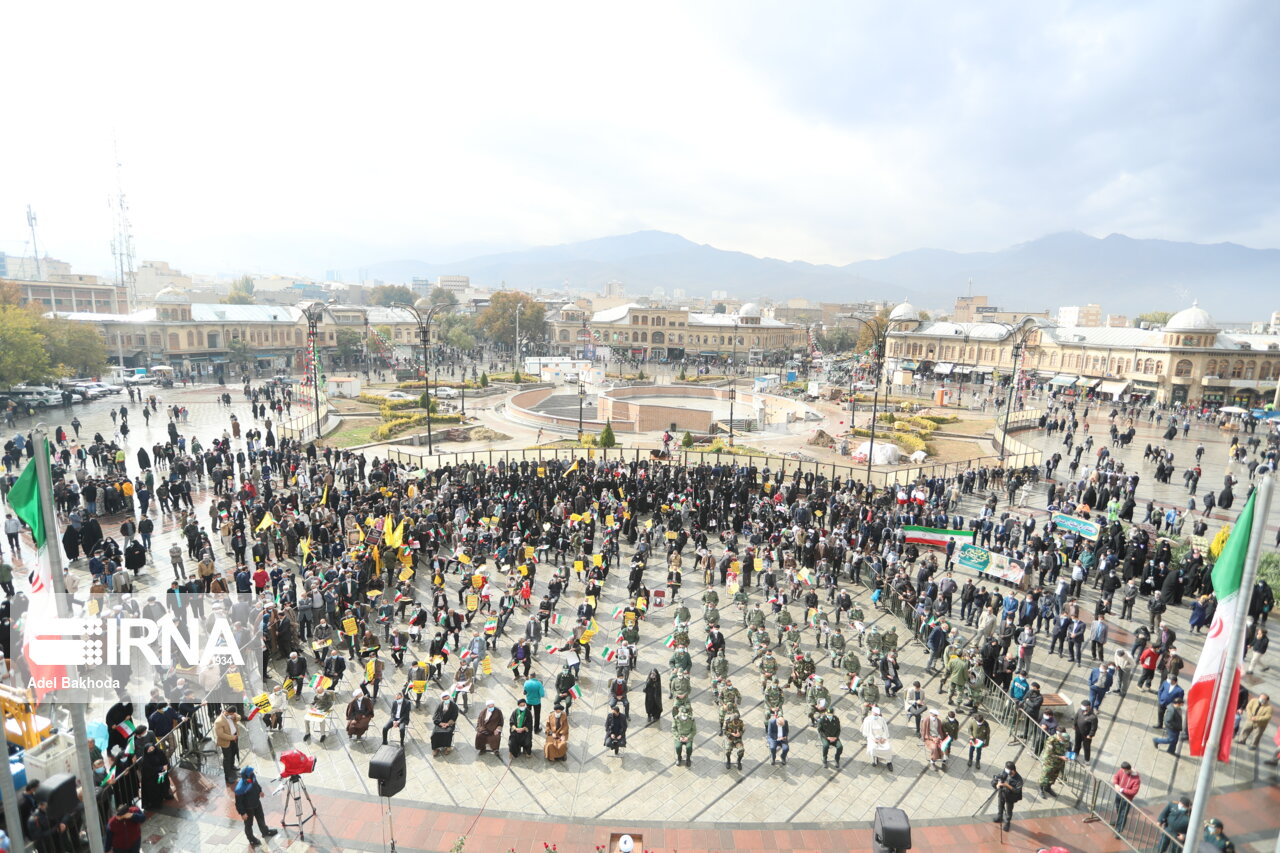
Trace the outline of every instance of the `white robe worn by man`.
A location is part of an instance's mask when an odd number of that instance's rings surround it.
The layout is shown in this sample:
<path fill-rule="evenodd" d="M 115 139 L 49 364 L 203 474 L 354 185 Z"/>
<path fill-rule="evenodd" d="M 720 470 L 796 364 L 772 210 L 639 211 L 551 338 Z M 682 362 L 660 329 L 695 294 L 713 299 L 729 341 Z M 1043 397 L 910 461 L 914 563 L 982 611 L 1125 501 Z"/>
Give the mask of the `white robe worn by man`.
<path fill-rule="evenodd" d="M 867 741 L 867 750 L 873 761 L 873 766 L 877 765 L 882 761 L 886 763 L 890 771 L 892 771 L 893 750 L 888 724 L 883 718 L 880 707 L 873 707 L 870 713 L 863 722 L 861 731 Z"/>

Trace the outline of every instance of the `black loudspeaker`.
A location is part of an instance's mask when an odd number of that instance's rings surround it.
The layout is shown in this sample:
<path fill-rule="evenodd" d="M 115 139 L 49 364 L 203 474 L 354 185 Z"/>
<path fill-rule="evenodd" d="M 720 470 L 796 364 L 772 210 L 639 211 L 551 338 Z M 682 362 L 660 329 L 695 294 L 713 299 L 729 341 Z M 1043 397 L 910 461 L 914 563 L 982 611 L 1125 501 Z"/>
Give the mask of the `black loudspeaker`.
<path fill-rule="evenodd" d="M 74 774 L 65 773 L 52 776 L 40 783 L 35 794 L 37 801 L 48 804 L 47 814 L 51 823 L 56 824 L 80 807 Z"/>
<path fill-rule="evenodd" d="M 402 746 L 382 745 L 370 760 L 368 776 L 378 782 L 378 796 L 389 798 L 404 789 L 406 783 L 407 774 L 405 754 Z"/>
<path fill-rule="evenodd" d="M 888 807 L 876 807 L 873 829 L 873 837 L 876 853 L 901 853 L 911 848 L 911 832 L 909 818 L 902 809 Z"/>

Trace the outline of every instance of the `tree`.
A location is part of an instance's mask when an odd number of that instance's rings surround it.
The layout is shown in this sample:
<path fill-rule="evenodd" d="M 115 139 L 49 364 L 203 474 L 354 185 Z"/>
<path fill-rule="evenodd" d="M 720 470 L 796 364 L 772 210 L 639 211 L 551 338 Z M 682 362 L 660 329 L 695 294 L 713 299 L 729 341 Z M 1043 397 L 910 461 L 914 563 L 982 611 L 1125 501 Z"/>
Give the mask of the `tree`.
<path fill-rule="evenodd" d="M 254 304 L 254 284 L 251 276 L 245 275 L 233 282 L 229 294 L 221 300 L 223 304 Z"/>
<path fill-rule="evenodd" d="M 481 388 L 487 388 L 489 384 L 489 378 L 487 372 L 482 372 L 480 377 L 479 382 Z"/>
<path fill-rule="evenodd" d="M 599 437 L 599 446 L 603 448 L 610 448 L 617 445 L 617 441 L 611 426 L 611 421 L 607 421 L 606 424 Z"/>
<path fill-rule="evenodd" d="M 360 333 L 353 329 L 343 329 L 336 331 L 336 355 L 344 365 L 351 365 L 357 361 L 361 353 L 362 338 Z"/>
<path fill-rule="evenodd" d="M 838 326 L 826 330 L 819 338 L 819 345 L 823 352 L 831 354 L 847 351 L 854 348 L 858 339 L 858 330 L 848 326 Z"/>
<path fill-rule="evenodd" d="M 458 303 L 458 298 L 452 291 L 437 287 L 431 290 L 428 296 L 431 306 L 440 306 L 445 309 L 452 309 L 457 307 Z"/>
<path fill-rule="evenodd" d="M 475 348 L 477 331 L 474 317 L 460 314 L 438 314 L 435 320 L 435 340 L 442 340 L 450 346 L 463 350 Z"/>
<path fill-rule="evenodd" d="M 41 333 L 41 318 L 32 311 L 25 308 L 9 305 L 0 305 L 0 387 L 8 388 L 18 384 L 43 380 L 51 376 L 51 366 L 48 352 L 45 347 L 45 338 Z"/>
<path fill-rule="evenodd" d="M 371 289 L 369 296 L 369 304 L 388 307 L 398 305 L 413 305 L 416 300 L 415 294 L 409 288 L 402 285 L 380 285 Z"/>
<path fill-rule="evenodd" d="M 685 448 L 690 448 L 694 446 L 695 442 L 691 432 L 686 431 L 683 436 L 681 442 L 681 446 Z"/>
<path fill-rule="evenodd" d="M 1144 322 L 1154 326 L 1164 326 L 1172 316 L 1172 312 L 1162 311 L 1153 311 L 1140 314 L 1134 319 L 1133 326 L 1138 327 Z"/>
<path fill-rule="evenodd" d="M 713 314 L 727 314 L 727 308 L 725 304 L 721 303 L 717 303 L 713 308 Z"/>
<path fill-rule="evenodd" d="M 872 349 L 877 345 L 877 340 L 883 333 L 888 324 L 888 312 L 883 310 L 866 324 L 861 324 L 853 347 L 859 354 Z"/>
<path fill-rule="evenodd" d="M 249 345 L 242 339 L 231 339 L 227 345 L 229 362 L 242 366 L 242 367 L 251 363 L 252 357 L 249 352 Z"/>
<path fill-rule="evenodd" d="M 519 326 L 521 338 L 534 339 L 542 337 L 546 330 L 545 308 L 526 293 L 515 291 L 501 291 L 492 296 L 489 307 L 479 316 L 477 325 L 481 332 L 494 342 L 514 347 L 515 341 L 517 308 L 520 307 Z"/>
<path fill-rule="evenodd" d="M 61 375 L 88 377 L 100 375 L 107 362 L 107 355 L 103 338 L 91 324 L 59 319 L 41 319 L 50 363 L 54 372 Z"/>

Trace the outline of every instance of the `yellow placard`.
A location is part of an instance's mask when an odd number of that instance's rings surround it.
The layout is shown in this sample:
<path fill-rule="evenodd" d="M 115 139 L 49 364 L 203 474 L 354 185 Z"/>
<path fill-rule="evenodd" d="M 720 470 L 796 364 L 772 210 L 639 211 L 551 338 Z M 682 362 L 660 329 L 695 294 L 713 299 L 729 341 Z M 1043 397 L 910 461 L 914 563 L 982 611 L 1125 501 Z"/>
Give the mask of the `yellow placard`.
<path fill-rule="evenodd" d="M 492 675 L 492 659 L 490 655 L 486 654 L 485 658 L 483 659 L 481 668 L 484 675 Z"/>
<path fill-rule="evenodd" d="M 754 570 L 758 572 L 763 570 L 763 559 L 757 556 L 754 560 Z"/>
<path fill-rule="evenodd" d="M 490 523 L 491 519 L 486 517 L 483 517 L 479 519 L 479 523 L 481 524 L 485 524 L 486 525 Z"/>
<path fill-rule="evenodd" d="M 253 698 L 253 704 L 263 712 L 267 712 L 271 710 L 271 702 L 269 694 L 264 692 Z"/>
<path fill-rule="evenodd" d="M 485 580 L 484 576 L 478 573 L 473 575 L 471 579 L 473 589 L 479 590 L 483 588 Z"/>
<path fill-rule="evenodd" d="M 478 610 L 478 606 L 480 599 L 480 597 L 472 592 L 465 597 L 465 603 L 466 609 L 470 612 L 474 612 Z"/>
<path fill-rule="evenodd" d="M 666 531 L 665 535 L 666 539 L 670 540 L 674 540 L 678 537 L 678 533 L 675 531 Z"/>
<path fill-rule="evenodd" d="M 405 582 L 411 580 L 414 575 L 414 570 L 406 568 L 399 573 L 398 578 L 400 581 Z"/>
<path fill-rule="evenodd" d="M 645 529 L 652 529 L 653 525 L 653 519 L 645 519 Z"/>
<path fill-rule="evenodd" d="M 603 555 L 597 553 L 592 555 L 592 560 L 593 566 L 598 567 L 602 566 L 603 559 Z"/>
<path fill-rule="evenodd" d="M 376 599 L 382 595 L 382 590 L 378 589 L 371 589 L 366 592 L 368 599 Z"/>
<path fill-rule="evenodd" d="M 728 591 L 730 595 L 734 595 L 738 592 L 740 588 L 739 584 L 735 582 L 728 585 Z"/>
<path fill-rule="evenodd" d="M 376 661 L 372 660 L 366 662 L 365 671 L 365 680 L 371 682 L 375 680 L 377 673 Z"/>
<path fill-rule="evenodd" d="M 528 566 L 521 563 L 517 568 L 518 573 L 522 576 L 527 576 L 529 572 Z"/>
<path fill-rule="evenodd" d="M 582 513 L 581 521 L 584 523 L 589 523 L 592 521 L 592 517 L 590 513 Z"/>
<path fill-rule="evenodd" d="M 596 596 L 592 595 L 585 596 L 585 601 L 590 607 L 594 609 L 597 605 L 597 601 Z"/>
<path fill-rule="evenodd" d="M 819 518 L 823 517 L 824 515 L 824 511 L 820 510 L 815 510 L 814 515 Z"/>
<path fill-rule="evenodd" d="M 98 600 L 91 598 L 88 602 L 88 608 L 87 608 L 89 615 L 97 615 L 100 610 L 100 604 Z"/>
<path fill-rule="evenodd" d="M 356 636 L 358 629 L 358 625 L 357 620 L 353 617 L 345 617 L 342 622 L 344 633 L 350 636 Z"/>
<path fill-rule="evenodd" d="M 295 680 L 287 677 L 283 683 L 283 687 L 287 698 L 294 698 L 297 693 L 297 684 Z"/>
<path fill-rule="evenodd" d="M 426 680 L 416 680 L 412 682 L 412 688 L 415 693 L 419 694 L 423 694 L 426 688 L 427 682 Z"/>
<path fill-rule="evenodd" d="M 575 560 L 573 567 L 575 572 L 579 572 L 583 571 L 584 567 L 584 562 L 581 560 Z"/>
<path fill-rule="evenodd" d="M 326 639 L 312 642 L 312 646 L 313 650 L 318 651 L 332 645 L 332 638 L 326 638 Z"/>
<path fill-rule="evenodd" d="M 457 559 L 465 565 L 469 565 L 471 562 L 471 557 L 464 553 L 458 555 Z"/>
<path fill-rule="evenodd" d="M 244 691 L 244 682 L 239 672 L 235 671 L 232 671 L 227 674 L 227 681 L 228 685 L 232 690 L 239 691 Z"/>
<path fill-rule="evenodd" d="M 730 566 L 730 570 L 735 573 L 740 572 L 741 568 L 741 563 L 737 560 L 732 560 Z"/>
<path fill-rule="evenodd" d="M 537 469 L 537 477 L 546 477 L 546 471 L 545 467 L 539 466 Z"/>
<path fill-rule="evenodd" d="M 525 559 L 533 559 L 535 555 L 535 546 L 525 545 L 524 548 L 524 555 Z"/>
<path fill-rule="evenodd" d="M 614 515 L 610 514 L 605 517 L 605 525 L 611 527 L 614 525 L 615 519 Z"/>
<path fill-rule="evenodd" d="M 569 516 L 571 522 L 580 522 L 582 519 L 582 515 L 574 513 Z"/>

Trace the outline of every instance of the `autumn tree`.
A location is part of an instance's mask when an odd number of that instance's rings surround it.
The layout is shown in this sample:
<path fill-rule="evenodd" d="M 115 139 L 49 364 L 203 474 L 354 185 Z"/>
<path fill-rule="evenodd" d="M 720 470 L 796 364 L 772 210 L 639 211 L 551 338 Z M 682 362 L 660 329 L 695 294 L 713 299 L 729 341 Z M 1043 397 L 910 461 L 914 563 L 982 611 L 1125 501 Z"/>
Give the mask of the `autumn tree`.
<path fill-rule="evenodd" d="M 369 304 L 388 307 L 399 305 L 414 305 L 416 299 L 415 295 L 411 289 L 402 285 L 380 285 L 372 288 L 369 294 Z"/>
<path fill-rule="evenodd" d="M 236 280 L 232 285 L 228 295 L 221 300 L 223 304 L 254 304 L 254 284 L 251 276 L 245 275 Z"/>
<path fill-rule="evenodd" d="M 531 340 L 539 339 L 545 334 L 547 326 L 544 307 L 530 296 L 518 291 L 504 291 L 493 294 L 489 306 L 478 318 L 478 328 L 492 341 L 514 347 L 517 323 L 516 317 L 519 310 L 519 331 L 522 339 Z"/>

